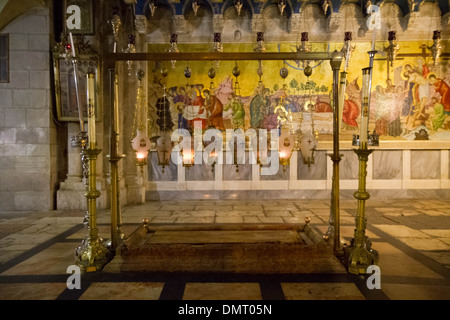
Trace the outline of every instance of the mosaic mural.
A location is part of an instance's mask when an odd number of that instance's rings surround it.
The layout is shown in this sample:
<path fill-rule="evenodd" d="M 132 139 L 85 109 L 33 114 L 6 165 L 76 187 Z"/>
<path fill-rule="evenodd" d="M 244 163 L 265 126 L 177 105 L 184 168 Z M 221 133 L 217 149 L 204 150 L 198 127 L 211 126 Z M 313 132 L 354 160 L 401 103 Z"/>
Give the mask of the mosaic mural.
<path fill-rule="evenodd" d="M 213 127 L 218 129 L 255 128 L 275 129 L 288 122 L 293 129 L 305 131 L 315 130 L 320 134 L 332 134 L 332 107 L 331 103 L 332 71 L 328 61 L 310 61 L 313 72 L 309 78 L 304 75 L 304 65 L 297 61 L 250 61 L 192 62 L 177 61 L 174 69 L 168 63 L 169 75 L 163 78 L 159 70 L 166 66 L 149 63 L 149 92 L 156 92 L 161 99 L 161 89 L 164 85 L 167 101 L 165 116 L 169 113 L 171 118 L 163 123 L 170 123 L 173 130 L 177 128 L 192 129 L 193 121 L 201 121 L 203 128 Z M 424 57 L 421 50 L 422 42 L 399 42 L 400 50 L 393 66 L 389 66 L 383 53 L 377 54 L 374 61 L 369 130 L 378 133 L 381 139 L 416 140 L 450 140 L 450 62 L 443 57 L 436 66 L 431 57 Z M 342 118 L 341 139 L 350 139 L 353 134 L 358 133 L 361 104 L 362 68 L 369 66 L 369 43 L 356 43 L 348 67 L 347 84 Z M 151 131 L 153 136 L 163 128 L 153 99 L 150 103 Z M 251 44 L 224 44 L 224 52 L 247 52 L 253 49 Z M 330 44 L 312 43 L 312 51 L 339 51 L 343 44 Z M 289 44 L 267 44 L 270 51 L 293 51 L 296 46 Z M 208 50 L 208 45 L 180 45 L 180 50 L 186 52 Z M 238 77 L 233 76 L 232 71 L 237 66 L 241 72 Z M 149 45 L 149 51 L 160 50 L 162 46 Z M 287 68 L 287 77 L 281 77 L 279 71 Z M 207 76 L 212 67 L 216 73 L 214 77 Z M 377 43 L 376 49 L 382 51 L 384 43 Z M 184 77 L 186 68 L 190 71 L 191 77 Z M 448 52 L 450 43 L 445 43 Z"/>

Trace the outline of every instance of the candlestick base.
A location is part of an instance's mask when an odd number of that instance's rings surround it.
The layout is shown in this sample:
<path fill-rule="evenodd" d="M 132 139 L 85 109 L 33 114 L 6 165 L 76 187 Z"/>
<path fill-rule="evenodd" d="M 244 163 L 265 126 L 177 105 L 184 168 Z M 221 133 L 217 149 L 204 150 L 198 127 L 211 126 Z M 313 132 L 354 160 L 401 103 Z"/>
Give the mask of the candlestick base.
<path fill-rule="evenodd" d="M 99 238 L 91 239 L 91 236 L 82 241 L 82 244 L 76 250 L 76 264 L 80 267 L 82 272 L 94 272 L 100 270 L 111 260 L 112 256 L 111 251 L 107 248 L 103 242 L 103 239 Z"/>

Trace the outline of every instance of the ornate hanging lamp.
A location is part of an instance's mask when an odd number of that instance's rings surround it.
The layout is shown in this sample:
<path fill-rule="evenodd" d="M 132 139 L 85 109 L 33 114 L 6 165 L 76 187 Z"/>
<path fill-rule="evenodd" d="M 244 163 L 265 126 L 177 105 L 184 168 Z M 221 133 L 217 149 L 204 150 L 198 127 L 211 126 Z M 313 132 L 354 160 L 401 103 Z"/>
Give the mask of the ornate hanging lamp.
<path fill-rule="evenodd" d="M 266 52 L 267 50 L 265 46 L 264 39 L 264 32 L 257 32 L 257 48 L 254 49 L 255 52 Z"/>
<path fill-rule="evenodd" d="M 166 51 L 170 53 L 174 52 L 177 52 L 178 54 L 179 50 L 177 44 L 177 34 L 173 33 L 175 34 L 171 34 L 170 47 L 170 48 Z M 176 65 L 176 60 L 171 60 L 171 63 L 172 69 L 175 69 Z"/>
<path fill-rule="evenodd" d="M 135 36 L 131 34 L 128 36 L 128 40 L 129 38 L 127 49 L 124 51 L 127 53 L 136 53 L 135 40 Z M 133 66 L 133 62 L 131 61 L 127 61 L 128 71 L 128 76 L 131 76 Z"/>
<path fill-rule="evenodd" d="M 221 41 L 221 33 L 214 33 L 214 42 L 212 52 L 223 52 L 223 47 Z M 215 60 L 214 62 L 217 69 L 219 68 L 219 60 Z"/>
<path fill-rule="evenodd" d="M 386 53 L 388 62 L 390 63 L 390 67 L 393 67 L 393 63 L 396 58 L 398 50 L 399 50 L 399 46 L 396 40 L 396 32 L 394 31 L 389 31 L 388 39 L 389 43 L 387 47 L 383 49 Z"/>
<path fill-rule="evenodd" d="M 427 48 L 430 50 L 431 50 L 434 63 L 434 66 L 437 66 L 439 61 L 439 58 L 441 54 L 442 50 L 445 46 L 441 43 L 441 34 L 440 36 L 441 31 L 439 30 L 434 30 L 433 35 L 433 45 Z"/>
<path fill-rule="evenodd" d="M 139 79 L 139 83 L 137 91 L 135 113 L 135 124 L 137 124 L 136 132 L 136 136 L 131 140 L 132 147 L 136 154 L 136 164 L 142 168 L 147 164 L 147 158 L 150 147 L 150 140 L 147 135 L 145 125 L 147 117 L 147 109 L 145 103 L 145 93 L 144 88 L 141 81 L 143 77 L 143 72 L 139 72 L 138 75 Z"/>
<path fill-rule="evenodd" d="M 119 31 L 122 24 L 121 19 L 119 15 L 119 9 L 116 5 L 113 9 L 112 14 L 112 18 L 108 21 L 111 25 L 113 33 L 114 44 L 113 49 L 113 53 L 117 53 L 117 45 L 119 38 Z"/>
<path fill-rule="evenodd" d="M 236 96 L 240 96 L 240 85 L 238 81 L 238 78 L 240 74 L 240 70 L 238 66 L 237 61 L 235 65 L 235 66 L 232 71 L 232 74 L 235 76 L 234 91 L 236 95 Z"/>

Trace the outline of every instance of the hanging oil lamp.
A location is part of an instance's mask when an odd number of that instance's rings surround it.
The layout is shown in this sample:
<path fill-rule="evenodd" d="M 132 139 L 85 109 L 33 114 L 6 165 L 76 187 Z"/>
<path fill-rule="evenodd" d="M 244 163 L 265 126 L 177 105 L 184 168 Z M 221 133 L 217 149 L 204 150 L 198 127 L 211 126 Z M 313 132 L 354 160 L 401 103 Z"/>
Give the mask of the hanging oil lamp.
<path fill-rule="evenodd" d="M 310 46 L 308 42 L 309 40 L 309 36 L 308 32 L 302 32 L 301 35 L 301 45 L 297 46 L 296 49 L 298 53 L 308 52 L 311 50 Z M 306 65 L 308 65 L 309 62 L 304 60 L 300 60 L 302 61 L 297 61 L 297 63 L 299 66 L 301 62 L 302 65 L 304 69 Z"/>
<path fill-rule="evenodd" d="M 265 46 L 264 39 L 264 33 L 262 32 L 257 32 L 257 48 L 253 50 L 256 52 L 266 52 L 267 50 Z"/>
<path fill-rule="evenodd" d="M 442 50 L 445 46 L 441 43 L 441 39 L 440 30 L 434 30 L 433 35 L 433 45 L 427 48 L 430 50 L 431 50 L 434 63 L 434 67 L 438 65 L 439 58 L 441 54 Z"/>
<path fill-rule="evenodd" d="M 396 37 L 396 32 L 394 31 L 389 31 L 388 38 L 389 44 L 384 50 L 386 53 L 388 62 L 390 62 L 390 66 L 393 67 L 393 63 L 396 58 L 398 50 L 399 50 L 399 45 L 397 44 Z"/>
<path fill-rule="evenodd" d="M 138 87 L 136 101 L 135 122 L 137 122 L 137 129 L 136 136 L 132 139 L 131 143 L 132 147 L 136 154 L 136 165 L 141 167 L 141 170 L 147 163 L 147 158 L 149 150 L 151 145 L 150 140 L 147 136 L 146 131 L 145 125 L 145 121 L 147 118 L 147 109 L 145 106 L 145 94 L 144 89 L 141 82 Z"/>
<path fill-rule="evenodd" d="M 135 41 L 135 36 L 133 35 L 129 35 L 128 38 L 129 38 L 127 50 L 126 48 L 125 52 L 128 53 L 134 53 L 136 52 Z M 128 60 L 127 62 L 128 70 L 128 75 L 131 76 L 132 69 L 133 65 L 133 61 Z"/>
<path fill-rule="evenodd" d="M 240 96 L 240 85 L 238 81 L 238 77 L 240 74 L 240 70 L 236 62 L 235 66 L 232 71 L 233 76 L 235 76 L 234 91 L 236 95 L 236 96 Z"/>
<path fill-rule="evenodd" d="M 213 47 L 212 52 L 223 52 L 223 47 L 221 41 L 221 33 L 214 33 L 214 43 Z M 217 60 L 214 61 L 216 68 L 219 68 L 219 63 L 221 63 Z"/>
<path fill-rule="evenodd" d="M 355 46 L 351 46 L 352 36 L 352 32 L 345 32 L 344 40 L 344 44 L 341 50 L 341 51 L 344 55 L 344 57 L 346 61 L 345 67 L 347 67 L 350 61 L 351 57 L 352 54 L 355 48 Z M 345 68 L 344 71 L 345 73 Z"/>
<path fill-rule="evenodd" d="M 116 5 L 114 8 L 113 6 L 112 16 L 111 20 L 107 21 L 111 24 L 113 32 L 114 45 L 113 49 L 113 53 L 116 53 L 117 49 L 117 45 L 119 37 L 119 31 L 122 23 L 119 14 L 119 9 Z"/>
<path fill-rule="evenodd" d="M 166 51 L 170 53 L 173 52 L 179 52 L 179 50 L 177 46 L 177 34 L 172 34 L 171 37 L 170 44 L 170 48 Z M 176 64 L 176 60 L 171 60 L 171 63 L 172 69 L 175 69 Z"/>
<path fill-rule="evenodd" d="M 212 81 L 215 77 L 216 75 L 216 71 L 214 67 L 211 67 L 208 71 L 208 76 L 211 80 L 210 85 L 210 89 L 211 91 L 214 87 L 214 82 Z M 211 93 L 212 95 L 212 90 Z"/>

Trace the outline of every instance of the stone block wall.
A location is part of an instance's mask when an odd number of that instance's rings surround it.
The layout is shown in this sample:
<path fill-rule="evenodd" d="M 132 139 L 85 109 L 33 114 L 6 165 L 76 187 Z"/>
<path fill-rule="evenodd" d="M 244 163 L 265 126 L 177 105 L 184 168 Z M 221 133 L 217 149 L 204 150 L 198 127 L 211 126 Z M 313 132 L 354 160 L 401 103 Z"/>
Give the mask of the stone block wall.
<path fill-rule="evenodd" d="M 51 65 L 49 48 L 51 19 L 48 8 L 34 8 L 14 20 L 0 32 L 9 34 L 10 76 L 10 83 L 0 83 L 0 211 L 27 210 L 48 210 L 53 208 L 54 188 L 57 178 L 56 165 L 57 161 L 56 154 L 57 149 L 56 136 L 56 129 L 51 116 L 52 104 L 50 78 Z"/>

